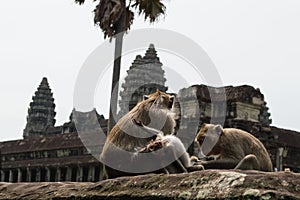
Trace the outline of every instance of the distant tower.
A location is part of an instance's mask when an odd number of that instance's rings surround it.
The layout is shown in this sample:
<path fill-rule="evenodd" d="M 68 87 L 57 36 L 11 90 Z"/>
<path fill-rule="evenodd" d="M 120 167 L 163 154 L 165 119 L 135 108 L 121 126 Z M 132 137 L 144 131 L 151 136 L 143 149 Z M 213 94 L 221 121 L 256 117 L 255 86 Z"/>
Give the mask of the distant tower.
<path fill-rule="evenodd" d="M 143 95 L 147 95 L 153 93 L 158 89 L 164 92 L 168 89 L 165 85 L 166 80 L 164 76 L 164 71 L 162 68 L 162 64 L 160 61 L 154 46 L 153 44 L 150 44 L 149 48 L 146 52 L 145 56 L 138 55 L 127 72 L 128 75 L 125 77 L 125 81 L 122 85 L 123 90 L 120 93 L 121 99 L 119 102 L 120 108 L 119 117 L 123 116 L 137 104 L 143 97 Z"/>
<path fill-rule="evenodd" d="M 27 123 L 25 128 L 23 132 L 23 137 L 31 136 L 36 135 L 40 135 L 45 134 L 47 128 L 49 127 L 53 127 L 55 123 L 55 118 L 54 118 L 56 114 L 54 110 L 55 110 L 54 98 L 48 83 L 47 78 L 43 78 L 43 79 L 37 90 L 32 98 L 33 101 L 30 103 L 30 107 L 28 110 Z"/>

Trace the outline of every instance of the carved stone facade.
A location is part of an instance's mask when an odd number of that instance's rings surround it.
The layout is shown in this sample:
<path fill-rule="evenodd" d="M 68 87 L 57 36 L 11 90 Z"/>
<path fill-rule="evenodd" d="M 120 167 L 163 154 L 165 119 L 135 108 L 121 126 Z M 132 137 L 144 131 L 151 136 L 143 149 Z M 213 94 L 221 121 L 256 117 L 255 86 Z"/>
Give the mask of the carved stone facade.
<path fill-rule="evenodd" d="M 35 95 L 28 111 L 27 123 L 24 132 L 24 140 L 9 141 L 0 143 L 0 150 L 1 156 L 0 181 L 9 182 L 33 182 L 56 181 L 98 181 L 103 179 L 103 165 L 98 161 L 99 156 L 93 157 L 97 154 L 100 155 L 99 149 L 101 149 L 96 139 L 99 132 L 100 126 L 106 132 L 107 121 L 103 115 L 99 115 L 95 110 L 86 113 L 76 112 L 74 109 L 70 117 L 70 121 L 65 123 L 61 126 L 54 126 L 55 120 L 55 114 L 54 110 L 55 106 L 50 87 L 46 78 L 43 79 Z M 77 129 L 83 133 L 87 132 L 89 138 L 92 138 L 87 146 L 82 137 L 77 133 Z M 76 120 L 82 126 L 75 126 Z"/>
<path fill-rule="evenodd" d="M 259 90 L 247 85 L 239 86 L 235 87 L 231 86 L 227 86 L 219 88 L 212 87 L 204 85 L 195 85 L 188 88 L 185 88 L 179 91 L 177 98 L 181 105 L 183 113 L 178 113 L 185 118 L 193 118 L 200 115 L 200 118 L 206 119 L 217 118 L 222 119 L 222 117 L 226 121 L 234 119 L 241 119 L 249 121 L 259 122 L 263 125 L 268 126 L 271 124 L 270 113 L 268 113 L 268 108 L 266 105 L 263 94 Z M 196 113 L 197 109 L 192 108 L 198 107 L 200 113 Z"/>
<path fill-rule="evenodd" d="M 1 182 L 30 182 L 79 181 L 98 181 L 103 179 L 103 171 L 101 163 L 89 153 L 83 144 L 77 133 L 66 133 L 64 134 L 57 134 L 42 136 L 31 136 L 21 140 L 2 142 L 0 143 L 1 155 Z"/>
<path fill-rule="evenodd" d="M 30 103 L 30 107 L 28 110 L 27 123 L 25 128 L 23 134 L 24 137 L 36 135 L 41 135 L 45 134 L 47 128 L 54 127 L 55 123 L 55 119 L 54 118 L 56 114 L 54 110 L 55 109 L 54 98 L 48 83 L 47 78 L 43 78 L 41 83 L 37 90 L 32 98 L 33 101 Z"/>
<path fill-rule="evenodd" d="M 162 68 L 162 64 L 160 61 L 154 46 L 155 45 L 151 44 L 144 57 L 138 55 L 127 72 L 127 77 L 126 75 L 125 81 L 122 85 L 123 90 L 120 93 L 121 99 L 119 102 L 120 108 L 119 117 L 123 116 L 130 110 L 140 101 L 142 100 L 144 95 L 150 94 L 154 92 L 158 89 L 164 92 L 168 89 L 165 85 L 166 80 L 164 76 L 164 71 Z"/>

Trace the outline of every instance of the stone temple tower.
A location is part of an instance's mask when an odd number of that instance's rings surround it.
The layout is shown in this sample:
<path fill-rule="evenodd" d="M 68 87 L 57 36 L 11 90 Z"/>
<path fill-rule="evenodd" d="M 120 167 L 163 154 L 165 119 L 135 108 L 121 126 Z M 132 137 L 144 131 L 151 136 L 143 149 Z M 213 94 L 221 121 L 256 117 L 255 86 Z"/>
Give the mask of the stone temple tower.
<path fill-rule="evenodd" d="M 166 79 L 164 76 L 165 72 L 162 68 L 162 64 L 160 61 L 154 46 L 155 45 L 151 44 L 150 45 L 144 57 L 140 55 L 136 56 L 136 58 L 127 72 L 127 76 L 125 77 L 125 81 L 122 85 L 123 90 L 119 93 L 121 98 L 119 102 L 120 108 L 119 117 L 121 117 L 134 107 L 140 100 L 142 100 L 144 95 L 150 94 L 154 92 L 158 89 L 164 92 L 168 89 L 165 85 Z"/>
<path fill-rule="evenodd" d="M 23 132 L 23 137 L 26 137 L 36 135 L 41 135 L 46 133 L 46 129 L 50 127 L 53 127 L 55 123 L 55 116 L 56 114 L 54 110 L 55 110 L 54 98 L 48 83 L 47 78 L 43 78 L 42 81 L 37 90 L 32 98 L 33 101 L 30 103 L 30 107 L 28 110 L 27 123 L 25 128 Z"/>

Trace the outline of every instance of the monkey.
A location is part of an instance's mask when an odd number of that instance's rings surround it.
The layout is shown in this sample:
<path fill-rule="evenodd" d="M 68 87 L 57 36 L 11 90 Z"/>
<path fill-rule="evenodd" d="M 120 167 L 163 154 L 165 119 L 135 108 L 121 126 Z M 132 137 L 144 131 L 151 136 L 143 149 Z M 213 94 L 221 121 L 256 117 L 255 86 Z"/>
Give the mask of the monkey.
<path fill-rule="evenodd" d="M 252 170 L 256 170 L 269 172 L 273 171 L 272 163 L 269 155 L 266 149 L 262 143 L 255 137 L 249 133 L 245 131 L 239 129 L 231 128 L 227 128 L 223 129 L 222 125 L 203 124 L 195 139 L 196 143 L 199 145 L 200 149 L 199 157 L 207 156 L 214 157 L 214 160 L 202 161 L 196 162 L 203 165 L 205 169 L 231 169 Z"/>
<path fill-rule="evenodd" d="M 100 160 L 104 165 L 106 178 L 114 178 L 122 176 L 126 176 L 144 174 L 148 169 L 151 170 L 152 165 L 155 165 L 155 160 L 159 160 L 159 155 L 147 154 L 140 155 L 139 149 L 144 147 L 151 141 L 156 139 L 158 133 L 160 132 L 164 134 L 173 134 L 176 124 L 172 110 L 175 96 L 172 96 L 158 90 L 155 93 L 145 96 L 143 101 L 139 102 L 135 107 L 120 119 L 110 132 L 107 137 L 100 156 Z M 153 129 L 160 130 L 158 131 L 144 131 L 146 130 L 134 122 L 139 122 Z M 158 170 L 159 173 L 164 173 L 164 171 Z"/>
<path fill-rule="evenodd" d="M 137 123 L 147 131 L 153 131 L 157 133 L 157 137 L 156 139 L 151 141 L 143 148 L 138 151 L 142 153 L 150 152 L 154 152 L 160 149 L 163 150 L 157 153 L 161 156 L 161 161 L 169 160 L 174 161 L 170 164 L 165 166 L 163 163 L 165 173 L 169 174 L 176 173 L 183 173 L 201 170 L 205 168 L 201 165 L 195 164 L 195 162 L 198 159 L 194 156 L 190 157 L 185 148 L 182 142 L 179 138 L 174 135 L 168 135 L 164 136 L 161 132 L 157 132 L 157 130 L 153 130 L 153 129 L 145 126 L 141 123 Z M 162 158 L 167 155 L 167 159 Z"/>
<path fill-rule="evenodd" d="M 146 126 L 142 123 L 134 120 L 134 123 L 143 128 L 145 131 L 150 132 L 157 135 L 156 139 L 155 140 L 151 140 L 146 146 L 146 147 L 140 149 L 139 152 L 144 153 L 153 152 L 159 149 L 165 148 L 165 152 L 164 153 L 168 152 L 169 153 L 168 157 L 174 159 L 172 160 L 176 160 L 170 165 L 165 167 L 165 169 L 164 169 L 166 173 L 172 173 L 189 172 L 193 171 L 202 170 L 204 169 L 202 165 L 197 165 L 198 158 L 194 156 L 190 156 L 187 152 L 182 142 L 179 138 L 174 135 L 168 135 L 164 136 L 164 134 L 160 131 Z"/>

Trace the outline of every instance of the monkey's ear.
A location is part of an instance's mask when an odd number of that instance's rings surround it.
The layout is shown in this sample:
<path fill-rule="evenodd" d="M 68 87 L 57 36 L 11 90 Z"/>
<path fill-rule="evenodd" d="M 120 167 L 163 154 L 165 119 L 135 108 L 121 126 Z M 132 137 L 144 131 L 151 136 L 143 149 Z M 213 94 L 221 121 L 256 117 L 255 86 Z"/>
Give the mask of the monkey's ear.
<path fill-rule="evenodd" d="M 175 97 L 173 94 L 172 97 L 171 95 L 169 99 L 172 103 L 174 101 Z"/>
<path fill-rule="evenodd" d="M 221 135 L 223 132 L 223 127 L 220 125 L 216 125 L 215 128 L 216 133 L 219 135 Z"/>
<path fill-rule="evenodd" d="M 145 100 L 149 99 L 149 96 L 148 95 L 144 95 L 143 98 L 143 100 Z"/>

